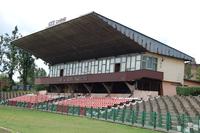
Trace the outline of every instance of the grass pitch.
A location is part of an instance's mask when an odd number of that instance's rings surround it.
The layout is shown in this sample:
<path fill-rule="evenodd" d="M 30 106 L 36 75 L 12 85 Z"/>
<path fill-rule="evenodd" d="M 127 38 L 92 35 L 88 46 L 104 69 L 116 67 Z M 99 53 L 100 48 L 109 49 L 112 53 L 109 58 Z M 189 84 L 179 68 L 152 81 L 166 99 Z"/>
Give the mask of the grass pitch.
<path fill-rule="evenodd" d="M 102 121 L 94 120 L 88 118 L 63 115 L 46 112 L 35 111 L 33 110 L 21 109 L 14 107 L 10 107 L 0 106 L 0 127 L 4 127 L 13 130 L 14 133 L 156 133 L 156 131 L 149 130 L 140 128 L 137 128 L 129 126 L 112 123 Z"/>

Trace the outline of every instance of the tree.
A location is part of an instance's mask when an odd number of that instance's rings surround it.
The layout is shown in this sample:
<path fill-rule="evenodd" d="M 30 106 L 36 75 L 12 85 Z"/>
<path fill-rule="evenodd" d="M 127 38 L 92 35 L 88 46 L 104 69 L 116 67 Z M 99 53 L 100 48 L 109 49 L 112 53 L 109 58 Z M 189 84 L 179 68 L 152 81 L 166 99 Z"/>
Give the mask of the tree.
<path fill-rule="evenodd" d="M 6 91 L 8 90 L 8 84 L 9 80 L 7 75 L 2 73 L 1 75 L 0 73 L 0 91 L 3 91 L 1 90 Z"/>
<path fill-rule="evenodd" d="M 0 42 L 1 46 L 1 72 L 5 72 L 8 76 L 9 79 L 10 89 L 12 89 L 12 87 L 15 83 L 13 79 L 13 74 L 14 76 L 15 71 L 17 71 L 18 61 L 17 56 L 18 52 L 18 48 L 14 45 L 11 44 L 11 40 L 12 41 L 20 37 L 21 36 L 18 32 L 18 30 L 17 25 L 12 32 L 11 37 L 10 35 L 6 33 L 5 35 L 1 36 L 1 44 Z"/>
<path fill-rule="evenodd" d="M 196 71 L 196 78 L 199 82 L 200 80 L 200 67 L 198 67 Z"/>
<path fill-rule="evenodd" d="M 4 49 L 3 44 L 3 35 L 0 35 L 0 64 L 4 63 L 3 62 Z M 0 68 L 0 70 L 4 69 L 2 68 Z M 2 67 L 2 65 L 0 66 L 1 67 Z"/>
<path fill-rule="evenodd" d="M 35 75 L 34 73 L 35 77 L 34 75 L 35 78 L 43 77 L 47 76 L 47 75 L 46 71 L 42 68 L 36 68 L 35 71 Z M 44 90 L 46 86 L 44 85 L 34 85 L 34 89 L 37 91 L 42 90 Z"/>
<path fill-rule="evenodd" d="M 193 76 L 191 72 L 191 66 L 192 68 L 191 64 L 185 64 L 185 73 L 184 78 L 187 79 L 191 79 Z"/>
<path fill-rule="evenodd" d="M 35 60 L 32 54 L 28 53 L 29 52 L 22 50 L 24 49 L 19 49 L 18 58 L 19 63 L 18 70 L 18 71 L 20 75 L 20 80 L 24 86 L 28 85 L 28 84 L 32 85 L 34 82 L 34 74 L 35 66 L 35 62 L 34 62 Z"/>
<path fill-rule="evenodd" d="M 42 77 L 46 77 L 47 75 L 46 71 L 42 68 L 36 68 L 35 71 L 35 78 Z"/>

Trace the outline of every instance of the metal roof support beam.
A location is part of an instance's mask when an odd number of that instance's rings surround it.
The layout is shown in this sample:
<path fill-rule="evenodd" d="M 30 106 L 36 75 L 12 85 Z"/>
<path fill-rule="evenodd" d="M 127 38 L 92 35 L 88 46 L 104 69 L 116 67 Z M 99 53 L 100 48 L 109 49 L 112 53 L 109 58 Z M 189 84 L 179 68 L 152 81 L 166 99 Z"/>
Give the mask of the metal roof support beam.
<path fill-rule="evenodd" d="M 71 96 L 74 97 L 75 84 L 68 84 L 69 93 L 71 93 Z"/>
<path fill-rule="evenodd" d="M 105 87 L 106 91 L 107 89 L 108 95 L 105 97 L 110 97 L 111 91 L 112 91 L 113 83 L 108 84 L 104 83 L 101 84 Z"/>
<path fill-rule="evenodd" d="M 88 84 L 83 84 L 84 87 L 88 90 L 89 94 L 89 96 L 91 96 L 91 92 L 93 88 L 93 85 L 89 86 Z"/>
<path fill-rule="evenodd" d="M 128 83 L 130 82 L 125 82 L 126 85 L 129 89 L 131 93 L 129 97 L 135 96 L 134 95 L 134 91 L 136 88 L 136 82 L 135 82 L 132 84 Z"/>

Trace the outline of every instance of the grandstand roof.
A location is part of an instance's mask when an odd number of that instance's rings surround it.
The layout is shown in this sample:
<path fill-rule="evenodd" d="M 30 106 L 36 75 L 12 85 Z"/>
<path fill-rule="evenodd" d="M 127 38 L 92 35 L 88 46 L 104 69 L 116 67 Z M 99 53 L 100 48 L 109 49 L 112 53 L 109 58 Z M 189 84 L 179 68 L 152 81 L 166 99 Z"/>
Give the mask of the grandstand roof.
<path fill-rule="evenodd" d="M 63 63 L 71 61 L 78 61 L 86 59 L 98 58 L 100 57 L 115 56 L 123 54 L 134 53 L 139 53 L 148 51 L 154 53 L 172 57 L 188 61 L 194 61 L 194 58 L 186 54 L 175 49 L 160 42 L 136 31 L 129 28 L 112 20 L 94 12 L 82 16 L 63 23 L 40 31 L 21 38 L 14 41 L 12 43 L 21 48 L 26 50 L 30 52 L 37 57 L 42 59 L 47 62 L 51 64 Z"/>

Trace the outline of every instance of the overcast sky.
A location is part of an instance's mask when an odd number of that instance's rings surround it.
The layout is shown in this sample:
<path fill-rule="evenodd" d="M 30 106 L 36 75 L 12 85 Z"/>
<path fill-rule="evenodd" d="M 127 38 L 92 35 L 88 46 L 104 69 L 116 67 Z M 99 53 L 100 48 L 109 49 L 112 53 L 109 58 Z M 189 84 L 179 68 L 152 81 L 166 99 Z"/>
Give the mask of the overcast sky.
<path fill-rule="evenodd" d="M 181 51 L 188 54 L 196 59 L 197 63 L 200 63 L 200 48 L 199 50 L 200 42 L 200 0 L 100 0 L 98 1 L 92 0 L 28 0 L 0 0 L 0 34 L 6 33 L 10 33 L 13 29 L 15 25 L 17 25 L 21 34 L 25 36 L 26 35 L 46 28 L 49 22 L 60 18 L 65 17 L 69 20 L 80 16 L 90 12 L 94 11 L 118 22 L 142 33 L 155 39 L 160 41 Z M 37 61 L 38 65 L 43 67 L 47 70 L 48 68 L 43 65 L 41 61 Z"/>

